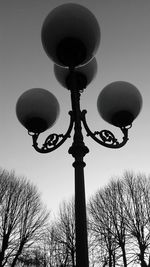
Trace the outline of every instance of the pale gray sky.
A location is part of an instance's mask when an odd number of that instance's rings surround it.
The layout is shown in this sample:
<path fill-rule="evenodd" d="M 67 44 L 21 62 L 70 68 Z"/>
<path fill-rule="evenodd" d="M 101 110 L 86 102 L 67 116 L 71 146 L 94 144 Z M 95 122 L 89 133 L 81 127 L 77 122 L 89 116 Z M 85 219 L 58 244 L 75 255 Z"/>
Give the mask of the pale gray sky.
<path fill-rule="evenodd" d="M 74 193 L 74 171 L 72 166 L 73 158 L 67 153 L 68 149 L 71 145 L 72 140 L 70 139 L 62 146 L 58 150 L 46 155 L 39 154 L 33 149 L 31 140 L 26 131 L 17 120 L 15 112 L 15 107 L 18 97 L 25 91 L 31 88 L 38 87 L 49 89 L 57 98 L 60 104 L 60 116 L 55 126 L 43 134 L 40 139 L 42 143 L 49 133 L 64 133 L 68 126 L 69 120 L 68 112 L 70 109 L 70 99 L 69 92 L 56 81 L 53 71 L 53 63 L 47 56 L 43 50 L 40 37 L 42 24 L 46 16 L 52 9 L 61 4 L 70 2 L 79 3 L 90 9 L 96 16 L 101 28 L 101 41 L 99 49 L 96 55 L 98 66 L 98 71 L 95 80 L 91 83 L 83 94 L 81 100 L 81 107 L 88 110 L 87 118 L 90 127 L 92 131 L 106 129 L 110 130 L 120 138 L 120 133 L 118 129 L 108 124 L 101 119 L 98 114 L 96 104 L 99 93 L 108 83 L 118 80 L 127 81 L 134 84 L 140 91 L 143 97 L 143 108 L 140 115 L 135 121 L 132 128 L 129 132 L 130 139 L 126 146 L 118 150 L 112 150 L 99 145 L 85 135 L 85 142 L 90 150 L 85 159 L 87 165 L 85 169 L 85 178 L 87 198 L 91 195 L 99 188 L 107 184 L 111 177 L 116 175 L 120 175 L 126 170 L 140 171 L 149 174 L 150 172 L 150 146 L 149 142 L 150 125 L 149 121 L 150 107 L 150 91 L 149 87 L 150 81 L 150 2 L 149 0 L 93 0 L 89 1 L 83 0 L 72 1 L 56 0 L 0 0 L 0 120 L 1 129 L 0 148 L 0 166 L 9 170 L 14 169 L 16 174 L 25 176 L 37 185 L 42 195 L 42 199 L 53 212 L 58 208 L 60 202 L 65 199 L 69 199 Z"/>

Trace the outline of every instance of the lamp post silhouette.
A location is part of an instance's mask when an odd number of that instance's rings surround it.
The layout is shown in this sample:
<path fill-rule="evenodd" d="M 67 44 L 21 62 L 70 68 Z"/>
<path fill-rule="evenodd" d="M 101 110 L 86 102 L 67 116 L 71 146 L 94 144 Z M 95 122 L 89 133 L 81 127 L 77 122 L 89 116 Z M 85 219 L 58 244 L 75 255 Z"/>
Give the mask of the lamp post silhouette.
<path fill-rule="evenodd" d="M 94 58 L 100 42 L 100 28 L 94 15 L 86 8 L 77 4 L 69 3 L 57 7 L 49 13 L 44 22 L 42 29 L 42 43 L 47 55 L 54 61 L 54 71 L 56 78 L 60 83 L 64 87 L 70 92 L 72 108 L 69 112 L 70 120 L 69 126 L 65 134 L 58 134 L 54 133 L 49 135 L 41 147 L 38 144 L 38 136 L 52 126 L 55 122 L 59 114 L 59 104 L 55 96 L 47 90 L 39 88 L 33 88 L 23 93 L 19 98 L 16 105 L 16 113 L 19 120 L 23 126 L 27 129 L 33 140 L 33 146 L 36 151 L 42 153 L 48 153 L 56 149 L 64 143 L 70 137 L 73 131 L 73 142 L 68 152 L 73 156 L 74 160 L 73 166 L 75 171 L 75 217 L 76 239 L 76 267 L 88 267 L 89 263 L 88 252 L 87 232 L 86 211 L 84 176 L 84 156 L 90 151 L 84 142 L 84 137 L 82 131 L 82 127 L 84 127 L 88 136 L 101 145 L 110 148 L 119 148 L 125 145 L 128 140 L 128 130 L 139 113 L 142 106 L 142 98 L 140 93 L 136 87 L 128 82 L 120 81 L 114 82 L 106 86 L 100 93 L 97 103 L 98 110 L 103 119 L 114 126 L 119 127 L 124 136 L 120 143 L 109 130 L 104 130 L 92 132 L 87 123 L 86 116 L 87 110 L 80 110 L 80 96 L 93 79 L 97 70 L 97 66 L 96 59 Z"/>

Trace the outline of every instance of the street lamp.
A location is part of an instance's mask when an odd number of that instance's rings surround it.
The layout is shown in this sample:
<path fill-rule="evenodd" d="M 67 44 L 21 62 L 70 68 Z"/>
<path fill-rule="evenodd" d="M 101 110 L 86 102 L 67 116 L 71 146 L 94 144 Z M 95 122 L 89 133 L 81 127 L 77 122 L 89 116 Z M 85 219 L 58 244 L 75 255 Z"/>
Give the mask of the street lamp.
<path fill-rule="evenodd" d="M 126 144 L 128 140 L 128 130 L 139 113 L 142 106 L 142 98 L 137 88 L 131 84 L 123 81 L 114 82 L 106 86 L 100 93 L 97 103 L 98 110 L 103 119 L 115 126 L 120 128 L 123 134 L 123 138 L 121 142 L 116 139 L 113 133 L 107 130 L 91 132 L 86 120 L 86 110 L 80 110 L 80 96 L 93 79 L 97 70 L 97 66 L 96 59 L 94 58 L 100 42 L 100 31 L 99 26 L 95 17 L 88 9 L 80 5 L 69 3 L 57 7 L 51 11 L 45 20 L 42 29 L 42 40 L 43 46 L 47 54 L 54 62 L 54 71 L 56 78 L 60 83 L 64 87 L 70 92 L 71 98 L 72 109 L 69 113 L 70 117 L 70 121 L 68 129 L 65 134 L 50 134 L 46 139 L 42 147 L 38 147 L 38 138 L 40 134 L 52 126 L 55 122 L 59 113 L 59 105 L 57 100 L 54 95 L 45 89 L 37 88 L 30 89 L 21 95 L 16 105 L 16 113 L 19 120 L 32 136 L 34 149 L 41 153 L 48 153 L 56 149 L 64 143 L 68 137 L 69 139 L 73 130 L 73 142 L 68 152 L 73 156 L 74 160 L 73 166 L 75 170 L 75 216 L 76 238 L 76 267 L 88 267 L 89 263 L 88 253 L 87 234 L 86 209 L 84 177 L 84 156 L 90 151 L 84 143 L 84 138 L 82 132 L 82 127 L 85 128 L 87 135 L 103 146 L 111 148 L 119 148 Z"/>

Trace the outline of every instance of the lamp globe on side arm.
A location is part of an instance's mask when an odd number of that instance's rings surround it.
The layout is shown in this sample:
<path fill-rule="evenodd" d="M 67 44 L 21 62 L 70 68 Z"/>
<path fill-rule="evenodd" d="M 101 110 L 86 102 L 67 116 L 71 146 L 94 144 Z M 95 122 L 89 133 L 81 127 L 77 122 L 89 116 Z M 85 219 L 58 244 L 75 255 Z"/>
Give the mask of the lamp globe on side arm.
<path fill-rule="evenodd" d="M 28 90 L 21 95 L 18 100 L 16 106 L 16 114 L 20 122 L 28 131 L 29 132 L 34 133 L 38 133 L 38 134 L 45 131 L 49 128 L 52 127 L 56 120 L 59 114 L 59 104 L 56 98 L 52 93 L 47 90 L 39 88 L 34 88 Z"/>
<path fill-rule="evenodd" d="M 100 114 L 103 119 L 109 123 L 121 128 L 126 127 L 131 125 L 133 121 L 138 115 L 139 114 L 142 107 L 142 97 L 139 91 L 135 86 L 130 83 L 122 81 L 117 81 L 111 83 L 104 88 L 99 95 L 97 102 L 97 107 Z"/>
<path fill-rule="evenodd" d="M 86 63 L 93 58 L 98 48 L 100 41 L 100 29 L 97 21 L 95 17 L 91 11 L 81 5 L 72 3 L 68 3 L 57 7 L 50 12 L 46 18 L 43 24 L 41 35 L 42 41 L 43 46 L 46 53 L 56 64 L 73 68 Z"/>

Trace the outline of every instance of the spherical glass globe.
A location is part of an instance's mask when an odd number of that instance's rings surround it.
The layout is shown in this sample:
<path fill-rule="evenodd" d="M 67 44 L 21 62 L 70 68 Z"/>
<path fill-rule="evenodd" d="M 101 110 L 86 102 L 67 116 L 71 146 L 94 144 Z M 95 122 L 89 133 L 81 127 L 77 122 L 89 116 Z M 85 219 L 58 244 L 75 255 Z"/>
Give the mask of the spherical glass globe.
<path fill-rule="evenodd" d="M 56 98 L 52 93 L 47 90 L 39 88 L 34 88 L 28 90 L 21 95 L 18 100 L 16 106 L 16 112 L 18 119 L 21 123 L 29 132 L 38 133 L 44 132 L 46 130 L 51 127 L 55 122 L 59 114 L 59 104 Z"/>
<path fill-rule="evenodd" d="M 97 62 L 95 58 L 92 59 L 92 60 L 85 65 L 78 67 L 74 70 L 75 74 L 76 74 L 75 79 L 76 77 L 76 83 L 77 89 L 83 89 L 87 87 L 92 81 L 96 75 L 97 71 Z M 69 78 L 70 69 L 62 67 L 58 65 L 54 64 L 54 70 L 55 76 L 58 81 L 62 86 L 66 88 L 70 89 L 72 88 L 68 88 L 69 85 L 67 81 Z"/>
<path fill-rule="evenodd" d="M 97 107 L 100 114 L 103 119 L 109 123 L 114 125 L 118 127 L 123 127 L 131 125 L 133 121 L 138 115 L 140 112 L 142 105 L 142 99 L 141 95 L 139 91 L 135 86 L 130 83 L 122 81 L 118 81 L 112 83 L 108 85 L 103 89 L 99 95 L 97 102 Z"/>
<path fill-rule="evenodd" d="M 86 8 L 78 4 L 71 3 L 67 3 L 57 7 L 50 12 L 46 18 L 43 24 L 41 35 L 42 43 L 45 50 L 48 56 L 57 64 L 63 66 L 75 67 L 87 63 L 94 56 L 98 48 L 100 41 L 100 29 L 97 21 L 93 13 Z"/>

